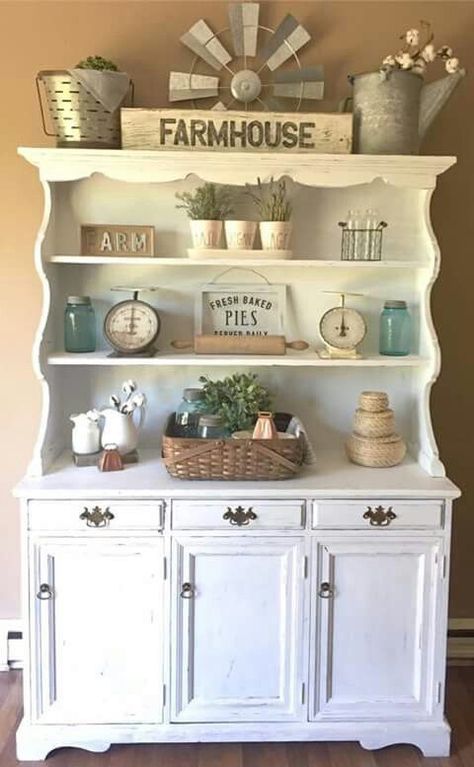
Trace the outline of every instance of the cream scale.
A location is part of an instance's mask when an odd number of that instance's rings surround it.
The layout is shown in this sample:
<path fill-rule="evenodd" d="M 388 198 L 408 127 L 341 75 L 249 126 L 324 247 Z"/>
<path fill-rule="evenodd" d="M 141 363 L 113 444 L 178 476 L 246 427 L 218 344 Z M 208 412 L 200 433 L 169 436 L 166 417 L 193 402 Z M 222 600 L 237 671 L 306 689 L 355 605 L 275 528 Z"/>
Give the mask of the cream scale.
<path fill-rule="evenodd" d="M 358 347 L 365 337 L 367 330 L 365 319 L 357 310 L 346 306 L 346 296 L 359 296 L 363 294 L 332 291 L 323 291 L 327 293 L 335 294 L 340 296 L 340 305 L 331 308 L 322 315 L 319 325 L 319 334 L 326 348 L 317 351 L 320 357 L 326 359 L 358 359 L 362 356 L 358 351 Z"/>

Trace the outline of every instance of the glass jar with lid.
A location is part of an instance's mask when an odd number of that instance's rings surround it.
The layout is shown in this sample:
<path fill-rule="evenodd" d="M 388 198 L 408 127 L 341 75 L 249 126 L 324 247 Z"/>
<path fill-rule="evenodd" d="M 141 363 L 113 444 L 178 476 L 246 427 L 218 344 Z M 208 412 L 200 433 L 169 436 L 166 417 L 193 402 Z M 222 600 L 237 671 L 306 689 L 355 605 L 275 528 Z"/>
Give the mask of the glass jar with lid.
<path fill-rule="evenodd" d="M 203 412 L 202 389 L 196 388 L 186 388 L 183 392 L 183 399 L 176 411 L 175 418 L 175 431 L 177 436 L 182 437 L 198 437 L 198 425 L 200 416 Z"/>
<path fill-rule="evenodd" d="M 400 300 L 391 300 L 385 302 L 384 307 L 380 319 L 380 339 L 379 348 L 380 354 L 390 356 L 405 356 L 409 354 L 411 349 L 411 318 L 407 308 L 406 301 Z"/>
<path fill-rule="evenodd" d="M 198 437 L 205 439 L 225 439 L 229 437 L 230 433 L 226 427 L 222 416 L 215 414 L 205 414 L 200 416 L 198 428 Z"/>
<path fill-rule="evenodd" d="M 66 352 L 79 353 L 94 352 L 96 349 L 96 322 L 95 313 L 89 296 L 68 296 L 67 301 L 64 318 L 64 344 Z"/>

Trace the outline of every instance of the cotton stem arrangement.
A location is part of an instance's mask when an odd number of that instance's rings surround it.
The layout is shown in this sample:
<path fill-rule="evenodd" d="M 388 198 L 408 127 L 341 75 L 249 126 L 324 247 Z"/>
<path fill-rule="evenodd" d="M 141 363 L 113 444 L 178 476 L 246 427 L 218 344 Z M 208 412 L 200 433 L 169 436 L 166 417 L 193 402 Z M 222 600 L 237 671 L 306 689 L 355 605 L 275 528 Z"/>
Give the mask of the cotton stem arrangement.
<path fill-rule="evenodd" d="M 453 74 L 461 70 L 460 61 L 454 54 L 452 48 L 446 44 L 437 49 L 434 42 L 434 36 L 429 22 L 420 21 L 420 29 L 413 28 L 406 31 L 400 38 L 403 42 L 402 48 L 395 54 L 390 54 L 384 58 L 380 71 L 384 73 L 389 73 L 395 70 L 410 71 L 416 74 L 423 76 L 429 64 L 439 60 L 443 61 L 445 69 L 449 74 Z"/>

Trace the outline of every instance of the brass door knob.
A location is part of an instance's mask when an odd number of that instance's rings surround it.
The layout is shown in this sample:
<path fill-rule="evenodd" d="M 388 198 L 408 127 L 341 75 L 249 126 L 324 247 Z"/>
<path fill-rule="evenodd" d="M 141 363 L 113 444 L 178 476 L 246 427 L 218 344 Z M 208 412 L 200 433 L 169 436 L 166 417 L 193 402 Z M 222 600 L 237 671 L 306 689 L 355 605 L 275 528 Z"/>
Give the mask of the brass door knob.
<path fill-rule="evenodd" d="M 39 590 L 36 595 L 38 599 L 43 601 L 51 599 L 53 597 L 53 593 L 51 587 L 46 583 L 42 583 L 39 588 Z"/>
<path fill-rule="evenodd" d="M 188 582 L 186 582 L 182 584 L 182 589 L 180 593 L 180 597 L 184 599 L 190 599 L 194 597 L 194 590 L 192 584 Z"/>
<path fill-rule="evenodd" d="M 320 598 L 328 599 L 334 596 L 334 591 L 330 584 L 327 582 L 322 582 L 319 589 L 318 594 Z"/>
<path fill-rule="evenodd" d="M 386 511 L 383 506 L 379 505 L 373 510 L 371 506 L 367 506 L 367 511 L 363 515 L 363 519 L 369 519 L 371 526 L 381 526 L 386 527 L 398 516 L 393 511 L 392 507 L 389 507 Z"/>
<path fill-rule="evenodd" d="M 99 506 L 95 506 L 90 512 L 88 507 L 84 507 L 84 511 L 80 514 L 79 518 L 86 521 L 86 525 L 89 527 L 107 527 L 110 520 L 114 519 L 114 515 L 110 511 L 108 506 L 103 512 Z"/>

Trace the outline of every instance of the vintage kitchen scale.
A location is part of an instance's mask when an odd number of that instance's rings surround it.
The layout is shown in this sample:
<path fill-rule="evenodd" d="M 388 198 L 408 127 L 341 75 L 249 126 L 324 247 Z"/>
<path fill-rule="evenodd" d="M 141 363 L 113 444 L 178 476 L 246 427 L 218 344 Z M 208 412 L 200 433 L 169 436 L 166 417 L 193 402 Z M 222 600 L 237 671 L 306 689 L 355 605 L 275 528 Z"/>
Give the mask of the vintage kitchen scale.
<path fill-rule="evenodd" d="M 157 351 L 155 344 L 161 329 L 161 319 L 156 309 L 148 303 L 138 298 L 139 293 L 146 291 L 155 292 L 158 287 L 126 287 L 119 286 L 111 288 L 111 291 L 132 293 L 132 297 L 116 304 L 108 311 L 104 321 L 103 329 L 105 338 L 114 350 L 109 357 L 152 357 Z"/>
<path fill-rule="evenodd" d="M 324 313 L 320 319 L 319 328 L 320 336 L 326 348 L 318 351 L 319 357 L 329 359 L 359 359 L 362 355 L 356 350 L 365 337 L 367 330 L 365 319 L 359 312 L 346 306 L 346 296 L 358 296 L 363 295 L 358 293 L 346 293 L 335 291 L 323 291 L 327 293 L 334 293 L 340 296 L 341 302 L 339 306 L 333 307 Z"/>

